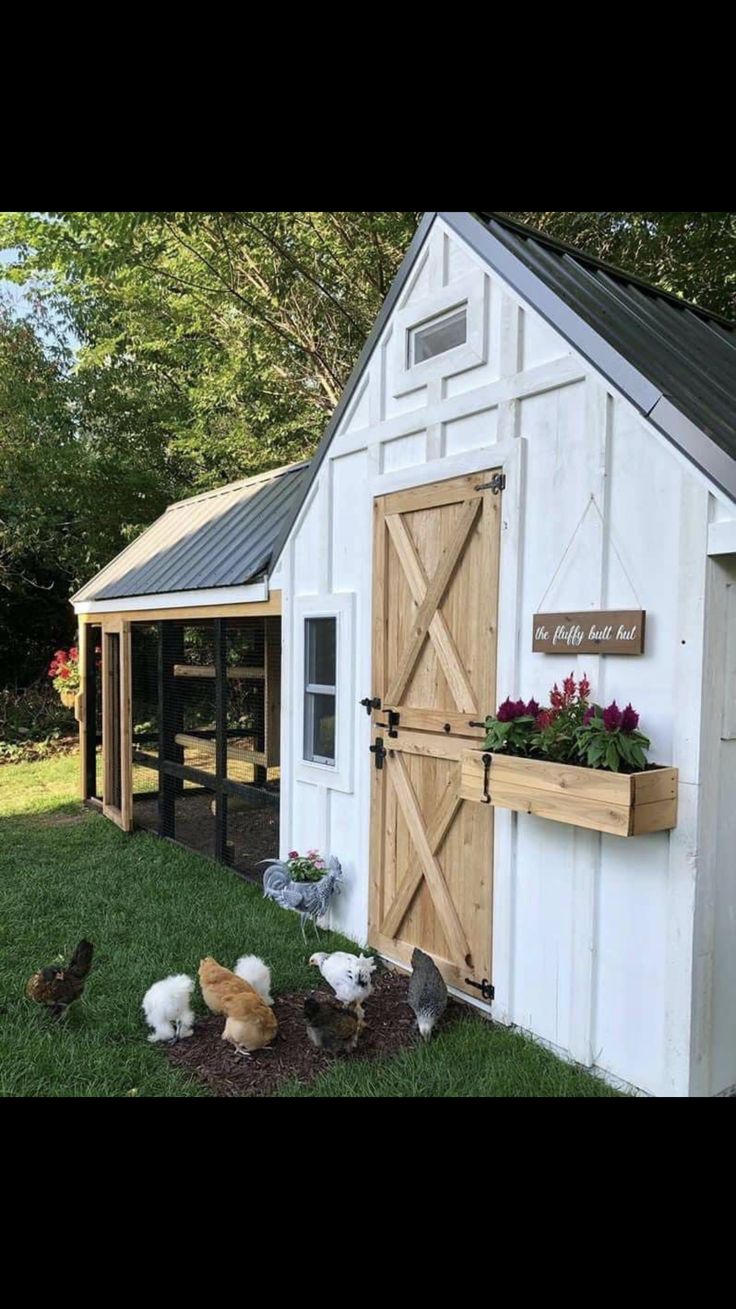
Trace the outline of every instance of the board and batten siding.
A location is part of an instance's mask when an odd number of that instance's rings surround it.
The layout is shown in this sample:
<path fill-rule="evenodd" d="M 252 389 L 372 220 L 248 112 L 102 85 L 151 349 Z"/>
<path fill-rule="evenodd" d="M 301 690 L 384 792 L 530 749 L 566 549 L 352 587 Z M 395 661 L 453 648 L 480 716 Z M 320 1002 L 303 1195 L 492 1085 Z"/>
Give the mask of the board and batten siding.
<path fill-rule="evenodd" d="M 347 881 L 332 910 L 332 923 L 358 942 L 366 941 L 369 897 L 370 721 L 357 700 L 371 693 L 372 501 L 377 494 L 499 465 L 509 478 L 503 504 L 497 697 L 531 695 L 546 701 L 553 680 L 588 673 L 596 701 L 633 702 L 653 743 L 651 759 L 680 769 L 679 821 L 675 831 L 624 840 L 505 811 L 496 812 L 493 951 L 494 1017 L 519 1026 L 573 1059 L 657 1096 L 690 1093 L 692 976 L 698 840 L 698 793 L 708 528 L 711 520 L 735 510 L 717 505 L 705 480 L 457 237 L 437 218 L 389 322 L 371 357 L 283 553 L 280 570 L 283 598 L 283 657 L 282 804 L 283 852 L 315 846 L 340 857 Z M 329 613 L 329 596 L 354 596 L 350 667 L 354 690 L 349 722 L 338 723 L 339 751 L 351 754 L 351 787 L 334 789 L 328 768 L 300 765 L 303 670 L 294 664 L 296 601 L 311 596 Z M 455 281 L 470 285 L 481 316 L 479 358 L 446 377 L 441 356 L 413 392 L 397 386 L 396 324 L 438 302 Z M 646 654 L 642 657 L 552 657 L 532 653 L 531 615 L 539 611 L 630 608 L 647 610 Z"/>

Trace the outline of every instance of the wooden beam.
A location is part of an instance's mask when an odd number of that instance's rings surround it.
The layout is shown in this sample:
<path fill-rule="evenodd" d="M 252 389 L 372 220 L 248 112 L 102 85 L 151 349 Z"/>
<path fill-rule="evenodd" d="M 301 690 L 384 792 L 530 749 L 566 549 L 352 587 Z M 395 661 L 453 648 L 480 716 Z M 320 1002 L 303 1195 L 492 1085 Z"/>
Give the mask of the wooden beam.
<path fill-rule="evenodd" d="M 175 738 L 176 744 L 186 749 L 199 751 L 215 758 L 217 753 L 217 743 L 215 739 L 208 739 L 190 735 L 186 733 L 178 733 Z M 251 763 L 266 766 L 267 758 L 266 753 L 262 751 L 240 749 L 232 746 L 227 746 L 226 759 L 232 762 Z"/>
<path fill-rule="evenodd" d="M 215 665 L 200 666 L 183 664 L 175 664 L 173 670 L 174 676 L 184 678 L 215 678 Z M 227 679 L 242 680 L 265 680 L 266 672 L 265 668 L 242 666 L 232 666 L 227 669 Z"/>
<path fill-rule="evenodd" d="M 227 606 L 193 606 L 180 608 L 140 610 L 133 608 L 107 613 L 89 613 L 78 616 L 80 622 L 103 623 L 108 619 L 124 620 L 131 622 L 153 623 L 158 621 L 179 620 L 199 621 L 217 618 L 239 618 L 262 617 L 270 615 L 278 616 L 282 613 L 281 591 L 273 591 L 268 601 L 238 604 Z"/>

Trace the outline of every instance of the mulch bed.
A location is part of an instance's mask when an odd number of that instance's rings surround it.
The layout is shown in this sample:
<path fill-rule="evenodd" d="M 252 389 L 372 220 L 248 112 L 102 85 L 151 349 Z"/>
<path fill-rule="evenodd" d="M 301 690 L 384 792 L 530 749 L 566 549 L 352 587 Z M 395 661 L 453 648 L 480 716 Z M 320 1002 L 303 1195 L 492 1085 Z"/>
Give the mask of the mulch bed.
<path fill-rule="evenodd" d="M 225 1019 L 211 1015 L 197 1020 L 193 1037 L 164 1048 L 172 1064 L 205 1084 L 218 1097 L 262 1097 L 272 1095 L 284 1082 L 296 1078 L 301 1084 L 309 1084 L 333 1065 L 336 1057 L 324 1054 L 313 1047 L 307 1036 L 303 1011 L 305 992 L 275 997 L 274 1009 L 280 1028 L 272 1046 L 247 1058 L 238 1055 L 230 1044 L 221 1039 Z M 413 1046 L 420 1040 L 413 1014 L 406 1002 L 407 976 L 387 969 L 375 977 L 373 994 L 365 1005 L 366 1025 L 354 1054 L 336 1058 L 370 1060 L 387 1058 L 405 1048 Z M 451 1000 L 443 1019 L 443 1025 L 453 1022 L 467 1009 Z M 317 994 L 332 994 L 321 990 Z"/>

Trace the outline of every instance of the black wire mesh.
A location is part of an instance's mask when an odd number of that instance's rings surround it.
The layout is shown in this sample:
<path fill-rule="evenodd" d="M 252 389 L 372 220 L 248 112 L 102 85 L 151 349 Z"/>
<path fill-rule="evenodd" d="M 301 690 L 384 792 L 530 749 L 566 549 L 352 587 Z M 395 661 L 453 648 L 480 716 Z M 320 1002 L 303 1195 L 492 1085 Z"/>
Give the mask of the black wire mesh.
<path fill-rule="evenodd" d="M 278 854 L 278 718 L 280 683 L 280 621 L 269 618 L 133 624 L 131 630 L 133 735 L 133 811 L 136 824 L 235 866 L 236 870 L 255 876 L 262 872 L 259 861 Z"/>

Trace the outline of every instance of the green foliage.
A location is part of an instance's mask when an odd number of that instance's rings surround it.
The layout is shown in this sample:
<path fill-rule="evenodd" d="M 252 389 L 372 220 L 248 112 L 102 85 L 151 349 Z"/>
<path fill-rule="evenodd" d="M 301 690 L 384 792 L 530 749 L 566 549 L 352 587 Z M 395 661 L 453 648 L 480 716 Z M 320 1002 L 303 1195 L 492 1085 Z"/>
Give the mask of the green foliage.
<path fill-rule="evenodd" d="M 510 721 L 501 721 L 492 715 L 485 721 L 486 737 L 484 749 L 493 753 L 503 753 L 518 757 L 526 757 L 531 753 L 535 724 L 535 717 L 524 714 Z"/>
<path fill-rule="evenodd" d="M 603 711 L 597 710 L 595 716 L 585 725 L 580 727 L 576 735 L 577 752 L 588 766 L 618 773 L 642 772 L 648 767 L 646 753 L 652 743 L 645 735 L 636 729 L 627 732 L 621 726 L 614 728 L 605 724 Z"/>

